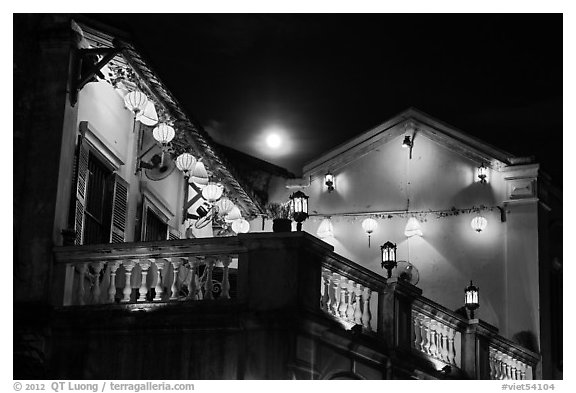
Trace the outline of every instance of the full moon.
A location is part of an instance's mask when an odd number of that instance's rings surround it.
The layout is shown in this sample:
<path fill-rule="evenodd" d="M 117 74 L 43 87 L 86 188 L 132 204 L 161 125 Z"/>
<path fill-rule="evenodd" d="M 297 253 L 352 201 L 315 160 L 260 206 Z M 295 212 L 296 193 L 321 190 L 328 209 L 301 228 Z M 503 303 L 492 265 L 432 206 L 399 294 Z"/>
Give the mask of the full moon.
<path fill-rule="evenodd" d="M 282 138 L 276 133 L 270 133 L 266 138 L 266 143 L 269 148 L 275 149 L 279 148 L 282 143 Z"/>

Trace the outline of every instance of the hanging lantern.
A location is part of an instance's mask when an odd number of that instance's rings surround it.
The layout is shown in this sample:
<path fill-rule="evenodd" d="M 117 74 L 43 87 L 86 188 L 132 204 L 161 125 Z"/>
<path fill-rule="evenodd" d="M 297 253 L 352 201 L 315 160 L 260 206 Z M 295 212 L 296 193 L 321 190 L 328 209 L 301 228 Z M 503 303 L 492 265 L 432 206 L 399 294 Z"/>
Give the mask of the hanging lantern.
<path fill-rule="evenodd" d="M 147 96 L 143 93 L 139 91 L 134 91 L 127 93 L 125 97 L 124 96 L 124 101 L 126 108 L 133 112 L 135 116 L 139 113 L 145 110 L 148 100 Z"/>
<path fill-rule="evenodd" d="M 232 222 L 232 230 L 236 233 L 248 233 L 250 229 L 250 226 L 249 222 L 242 218 L 241 218 Z"/>
<path fill-rule="evenodd" d="M 325 176 L 325 185 L 327 186 L 328 190 L 328 192 L 332 192 L 334 189 L 334 176 L 329 171 Z"/>
<path fill-rule="evenodd" d="M 404 138 L 402 145 L 403 148 L 409 148 L 413 145 L 412 144 L 410 136 L 406 135 Z"/>
<path fill-rule="evenodd" d="M 177 157 L 176 161 L 176 165 L 179 170 L 183 172 L 185 177 L 188 178 L 190 177 L 190 173 L 194 167 L 196 163 L 196 160 L 194 156 L 188 153 L 182 153 Z"/>
<path fill-rule="evenodd" d="M 302 222 L 308 217 L 308 196 L 301 191 L 297 191 L 290 196 L 291 210 L 293 215 L 293 219 L 297 222 L 297 231 L 301 231 L 302 226 Z"/>
<path fill-rule="evenodd" d="M 480 180 L 478 181 L 481 183 L 487 183 L 487 179 L 486 181 L 487 175 L 487 169 L 484 165 L 484 163 L 482 163 L 477 169 L 477 175 Z"/>
<path fill-rule="evenodd" d="M 235 206 L 235 204 L 229 199 L 225 197 L 221 197 L 215 204 L 218 209 L 219 215 L 224 216 L 231 212 L 231 211 Z"/>
<path fill-rule="evenodd" d="M 487 227 L 487 219 L 480 215 L 476 216 L 478 217 L 473 218 L 471 222 L 471 226 L 475 231 L 480 233 L 481 232 Z"/>
<path fill-rule="evenodd" d="M 237 206 L 234 206 L 230 211 L 229 213 L 224 216 L 225 222 L 230 223 L 232 223 L 237 220 L 242 218 L 241 212 Z"/>
<path fill-rule="evenodd" d="M 406 225 L 404 233 L 406 237 L 419 236 L 423 236 L 423 233 L 420 227 L 419 221 L 414 217 L 410 217 Z"/>
<path fill-rule="evenodd" d="M 388 278 L 390 278 L 392 269 L 396 267 L 397 263 L 396 258 L 397 245 L 389 241 L 388 241 L 383 245 L 381 247 L 381 256 L 382 260 L 381 264 L 382 268 L 387 270 Z"/>
<path fill-rule="evenodd" d="M 154 139 L 164 146 L 171 142 L 175 135 L 175 129 L 166 123 L 162 123 L 153 129 L 153 135 Z"/>
<path fill-rule="evenodd" d="M 191 177 L 190 181 L 194 183 L 200 188 L 204 188 L 208 183 L 209 179 L 208 174 L 203 163 L 199 160 L 194 167 L 194 168 L 191 173 Z"/>
<path fill-rule="evenodd" d="M 223 188 L 221 184 L 211 182 L 202 190 L 202 194 L 203 198 L 207 200 L 208 202 L 212 203 L 216 201 L 221 197 L 223 192 Z"/>
<path fill-rule="evenodd" d="M 324 219 L 323 219 L 318 228 L 317 232 L 317 236 L 321 239 L 327 238 L 329 237 L 333 237 L 333 226 L 330 218 L 326 218 Z"/>
<path fill-rule="evenodd" d="M 479 306 L 479 288 L 473 285 L 472 279 L 469 286 L 465 288 L 465 307 L 469 310 L 471 315 L 471 319 L 474 319 L 474 312 Z"/>
<path fill-rule="evenodd" d="M 158 122 L 158 116 L 155 107 L 154 103 L 150 100 L 148 100 L 145 109 L 136 115 L 136 120 L 140 121 L 143 124 L 149 126 L 155 126 Z"/>
<path fill-rule="evenodd" d="M 362 225 L 363 228 L 368 235 L 368 242 L 370 248 L 370 237 L 372 232 L 376 229 L 378 225 L 377 221 L 371 218 L 366 218 L 368 219 L 363 220 Z"/>

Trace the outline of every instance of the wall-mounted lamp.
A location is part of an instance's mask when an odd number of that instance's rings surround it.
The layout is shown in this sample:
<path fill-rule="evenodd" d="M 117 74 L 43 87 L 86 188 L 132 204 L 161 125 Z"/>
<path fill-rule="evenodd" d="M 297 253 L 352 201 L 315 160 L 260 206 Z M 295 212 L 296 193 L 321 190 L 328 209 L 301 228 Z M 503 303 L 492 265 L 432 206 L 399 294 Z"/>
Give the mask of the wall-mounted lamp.
<path fill-rule="evenodd" d="M 411 148 L 412 146 L 412 144 L 411 137 L 407 135 L 404 138 L 402 145 L 403 148 Z"/>
<path fill-rule="evenodd" d="M 325 176 L 325 185 L 327 186 L 328 190 L 328 192 L 332 192 L 334 189 L 334 176 L 331 172 L 327 172 Z"/>
<path fill-rule="evenodd" d="M 419 236 L 423 236 L 423 233 L 420 226 L 418 219 L 415 217 L 410 217 L 406 225 L 404 233 L 406 237 Z"/>
<path fill-rule="evenodd" d="M 362 221 L 362 227 L 368 235 L 368 244 L 370 248 L 370 237 L 372 232 L 376 229 L 378 225 L 377 221 L 371 218 L 368 218 Z"/>
<path fill-rule="evenodd" d="M 476 216 L 478 217 L 473 218 L 471 222 L 471 226 L 475 231 L 479 233 L 483 231 L 487 226 L 487 219 L 480 215 Z"/>
<path fill-rule="evenodd" d="M 290 196 L 291 211 L 292 211 L 294 221 L 298 222 L 297 223 L 297 231 L 301 231 L 302 227 L 302 222 L 308 218 L 308 196 L 301 191 L 297 191 Z"/>
<path fill-rule="evenodd" d="M 381 264 L 382 268 L 387 271 L 387 278 L 391 278 L 391 271 L 397 266 L 396 257 L 397 245 L 389 241 L 388 241 L 383 245 L 381 247 L 381 256 L 382 260 Z"/>
<path fill-rule="evenodd" d="M 477 169 L 477 176 L 480 180 L 478 181 L 481 183 L 487 183 L 487 179 L 486 181 L 487 175 L 487 169 L 484 165 L 484 163 L 482 163 Z"/>
<path fill-rule="evenodd" d="M 465 288 L 465 306 L 470 312 L 470 319 L 474 319 L 474 312 L 479 306 L 479 288 L 473 285 L 472 279 L 469 286 Z"/>

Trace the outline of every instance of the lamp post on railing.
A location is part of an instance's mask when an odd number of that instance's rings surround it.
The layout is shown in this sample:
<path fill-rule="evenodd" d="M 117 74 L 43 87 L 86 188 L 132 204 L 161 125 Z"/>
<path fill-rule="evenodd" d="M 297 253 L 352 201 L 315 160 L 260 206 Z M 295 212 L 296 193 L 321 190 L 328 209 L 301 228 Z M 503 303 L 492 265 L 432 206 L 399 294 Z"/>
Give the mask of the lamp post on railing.
<path fill-rule="evenodd" d="M 387 273 L 387 278 L 391 278 L 391 270 L 397 266 L 396 257 L 397 245 L 389 241 L 388 241 L 383 245 L 381 247 L 381 254 L 382 260 L 381 265 L 383 269 L 386 269 Z"/>
<path fill-rule="evenodd" d="M 302 222 L 308 218 L 308 196 L 301 191 L 297 191 L 290 196 L 291 210 L 293 215 L 293 219 L 297 222 L 297 231 L 301 231 L 302 227 Z"/>
<path fill-rule="evenodd" d="M 479 306 L 479 288 L 473 285 L 472 279 L 469 286 L 465 288 L 465 306 L 470 312 L 470 319 L 474 319 L 474 312 Z"/>

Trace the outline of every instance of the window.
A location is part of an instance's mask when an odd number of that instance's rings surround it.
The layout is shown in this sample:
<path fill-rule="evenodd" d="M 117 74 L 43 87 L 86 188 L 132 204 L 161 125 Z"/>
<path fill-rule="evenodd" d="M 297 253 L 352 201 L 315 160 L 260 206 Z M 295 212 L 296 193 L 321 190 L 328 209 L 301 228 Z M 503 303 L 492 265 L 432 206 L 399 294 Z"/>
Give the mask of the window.
<path fill-rule="evenodd" d="M 168 226 L 151 208 L 147 208 L 145 226 L 144 241 L 153 241 L 166 240 L 167 236 Z"/>
<path fill-rule="evenodd" d="M 86 198 L 86 203 L 84 211 L 83 244 L 92 244 L 105 243 L 109 242 L 110 234 L 110 224 L 112 209 L 112 199 L 113 181 L 112 172 L 90 152 L 88 163 L 88 172 Z"/>

